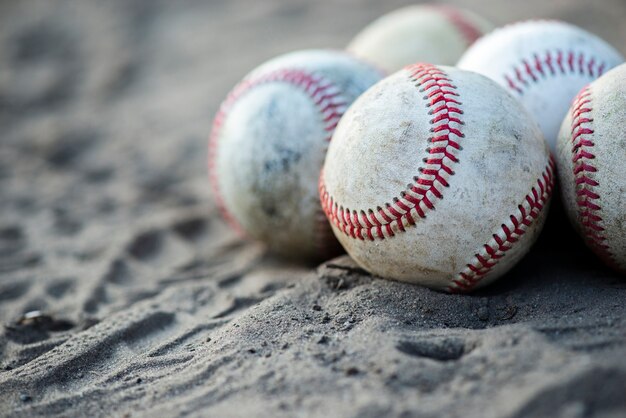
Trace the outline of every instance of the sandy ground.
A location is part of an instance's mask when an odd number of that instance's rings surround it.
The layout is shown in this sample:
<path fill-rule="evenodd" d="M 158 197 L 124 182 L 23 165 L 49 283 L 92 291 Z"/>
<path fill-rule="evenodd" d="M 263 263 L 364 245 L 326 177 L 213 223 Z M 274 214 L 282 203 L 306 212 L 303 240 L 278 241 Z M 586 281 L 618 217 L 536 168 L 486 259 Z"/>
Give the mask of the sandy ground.
<path fill-rule="evenodd" d="M 455 296 L 370 277 L 344 256 L 317 267 L 288 265 L 267 255 L 259 245 L 242 242 L 216 217 L 206 178 L 206 139 L 214 112 L 227 91 L 246 71 L 276 54 L 306 47 L 342 47 L 369 20 L 404 3 L 399 1 L 286 2 L 241 0 L 225 1 L 0 1 L 0 322 L 0 416 L 189 416 L 434 417 L 624 417 L 626 406 L 626 282 L 597 263 L 565 223 L 558 209 L 552 211 L 548 228 L 531 254 L 499 283 L 471 296 Z M 499 24 L 530 17 L 561 18 L 594 31 L 626 53 L 626 4 L 622 0 L 594 1 L 577 0 L 509 2 L 484 0 L 472 2 L 474 9 Z M 33 309 L 44 313 L 36 319 L 20 317 Z"/>

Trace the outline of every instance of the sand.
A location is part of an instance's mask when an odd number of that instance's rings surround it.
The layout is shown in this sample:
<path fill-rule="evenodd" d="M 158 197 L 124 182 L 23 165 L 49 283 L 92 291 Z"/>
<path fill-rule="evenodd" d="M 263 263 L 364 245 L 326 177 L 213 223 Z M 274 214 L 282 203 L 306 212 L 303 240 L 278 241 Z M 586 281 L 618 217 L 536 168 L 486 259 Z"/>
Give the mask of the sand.
<path fill-rule="evenodd" d="M 626 411 L 626 281 L 602 266 L 575 236 L 556 204 L 538 245 L 513 271 L 494 285 L 471 295 L 446 295 L 415 286 L 373 278 L 344 256 L 315 267 L 289 264 L 269 256 L 261 246 L 238 239 L 217 216 L 206 177 L 206 141 L 216 107 L 234 83 L 259 62 L 283 52 L 306 47 L 342 47 L 369 20 L 404 3 L 399 1 L 292 2 L 239 0 L 213 3 L 209 1 L 0 1 L 0 370 L 0 416 L 82 416 L 429 417 L 623 417 Z M 562 18 L 595 32 L 626 52 L 626 4 L 621 1 L 506 2 L 482 0 L 473 2 L 474 9 L 499 24 L 530 17 Z"/>

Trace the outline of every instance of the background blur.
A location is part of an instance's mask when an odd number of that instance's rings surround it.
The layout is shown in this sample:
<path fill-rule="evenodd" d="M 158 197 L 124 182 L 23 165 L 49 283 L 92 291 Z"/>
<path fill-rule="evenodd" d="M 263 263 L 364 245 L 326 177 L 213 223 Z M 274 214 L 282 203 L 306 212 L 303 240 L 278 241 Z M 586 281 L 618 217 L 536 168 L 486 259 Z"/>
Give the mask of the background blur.
<path fill-rule="evenodd" d="M 255 1 L 249 0 L 215 1 L 186 0 L 182 1 L 123 0 L 115 1 L 12 1 L 0 1 L 0 163 L 3 194 L 0 210 L 5 220 L 37 205 L 56 210 L 53 216 L 68 236 L 78 231 L 77 223 L 129 222 L 133 217 L 116 217 L 113 213 L 133 211 L 145 202 L 153 212 L 164 206 L 196 203 L 209 198 L 205 180 L 206 140 L 214 112 L 230 88 L 247 72 L 270 57 L 296 49 L 320 47 L 342 48 L 367 22 L 410 1 Z M 447 2 L 472 9 L 498 24 L 529 18 L 553 18 L 566 20 L 596 33 L 625 53 L 626 49 L 626 3 L 622 0 L 588 1 L 584 0 L 520 1 L 479 0 Z M 148 199 L 137 200 L 137 192 Z"/>
<path fill-rule="evenodd" d="M 376 415 L 372 400 L 387 402 L 384 411 L 432 407 L 433 416 L 450 416 L 450 392 L 476 413 L 497 397 L 501 412 L 519 405 L 547 414 L 563 399 L 591 397 L 597 408 L 623 405 L 622 389 L 626 376 L 613 371 L 624 357 L 623 283 L 594 259 L 569 229 L 531 254 L 500 284 L 475 297 L 454 297 L 403 284 L 372 280 L 354 267 L 323 270 L 319 279 L 305 280 L 310 270 L 252 268 L 266 263 L 255 246 L 241 243 L 216 219 L 206 175 L 206 144 L 214 113 L 231 87 L 255 66 L 278 54 L 305 48 L 343 48 L 360 29 L 380 15 L 414 1 L 149 0 L 0 0 L 0 323 L 13 325 L 0 329 L 0 404 L 27 408 L 25 415 L 72 409 L 86 416 L 109 414 L 101 405 L 132 412 L 131 402 L 146 402 L 146 408 L 176 399 L 193 409 L 236 397 L 239 406 L 258 399 L 251 387 L 269 388 L 259 399 L 272 400 L 268 415 L 284 406 L 317 408 L 318 414 L 338 404 L 365 408 L 354 416 Z M 598 34 L 626 55 L 626 0 L 458 1 L 445 2 L 472 9 L 498 25 L 529 18 L 563 19 Z M 396 340 L 415 340 L 416 330 L 456 328 L 461 329 L 440 352 Z M 456 360 L 473 343 L 487 347 L 471 360 L 445 365 L 423 358 L 422 353 Z M 19 316 L 35 309 L 52 315 L 34 327 L 23 326 Z M 274 355 L 260 360 L 258 340 L 267 333 Z M 515 331 L 473 331 L 513 322 L 527 324 Z M 286 316 L 266 327 L 254 317 L 273 318 L 268 306 Z M 328 302 L 328 311 L 310 310 L 318 291 Z M 309 364 L 309 369 L 285 369 L 296 361 Z M 568 416 L 586 416 L 575 403 Z M 307 397 L 312 386 L 321 395 L 316 401 Z M 210 339 L 228 342 L 213 350 Z M 553 382 L 563 382 L 562 391 L 551 391 Z M 589 364 L 590 373 L 572 377 Z M 593 362 L 612 361 L 604 370 Z M 231 346 L 247 348 L 231 355 Z M 290 332 L 279 327 L 297 324 Z M 424 375 L 407 375 L 416 369 Z"/>

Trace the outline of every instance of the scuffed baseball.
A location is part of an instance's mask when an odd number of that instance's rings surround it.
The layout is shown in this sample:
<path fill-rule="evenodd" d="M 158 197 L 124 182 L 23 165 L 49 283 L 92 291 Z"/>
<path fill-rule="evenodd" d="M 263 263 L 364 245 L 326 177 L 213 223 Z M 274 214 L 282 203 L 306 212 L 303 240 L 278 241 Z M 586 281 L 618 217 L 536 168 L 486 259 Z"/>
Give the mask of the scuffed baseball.
<path fill-rule="evenodd" d="M 559 172 L 559 178 L 564 205 L 571 222 L 590 248 L 608 265 L 626 275 L 626 130 L 626 64 L 621 64 L 581 90 L 564 120 L 559 133 L 556 153 Z"/>
<path fill-rule="evenodd" d="M 229 94 L 215 117 L 209 145 L 209 173 L 215 199 L 223 214 L 233 227 L 248 236 L 266 243 L 273 252 L 296 259 L 320 259 L 332 254 L 338 247 L 321 210 L 317 188 L 319 174 L 330 138 L 339 119 L 349 104 L 366 89 L 381 78 L 380 71 L 342 51 L 311 50 L 292 53 L 271 60 L 250 73 Z"/>
<path fill-rule="evenodd" d="M 356 262 L 370 272 L 380 276 L 453 292 L 468 291 L 492 282 L 512 268 L 526 253 L 539 234 L 545 219 L 554 182 L 553 164 L 539 128 L 519 102 L 491 80 L 481 75 L 450 67 L 416 64 L 394 74 L 373 86 L 353 104 L 343 117 L 333 137 L 320 180 L 320 194 L 323 208 L 339 241 Z"/>
<path fill-rule="evenodd" d="M 602 39 L 576 26 L 558 21 L 526 21 L 505 26 L 485 36 L 472 45 L 457 63 L 459 68 L 474 71 L 493 79 L 519 99 L 538 123 L 553 153 L 560 125 L 573 99 L 581 88 L 625 60 L 620 53 Z"/>
<path fill-rule="evenodd" d="M 493 25 L 483 18 L 472 12 L 446 5 L 413 5 L 396 10 L 381 17 L 367 26 L 352 40 L 347 49 L 356 55 L 365 59 L 390 72 L 394 72 L 409 64 L 417 62 L 427 62 L 444 65 L 454 65 L 469 45 L 481 36 L 492 29 Z"/>

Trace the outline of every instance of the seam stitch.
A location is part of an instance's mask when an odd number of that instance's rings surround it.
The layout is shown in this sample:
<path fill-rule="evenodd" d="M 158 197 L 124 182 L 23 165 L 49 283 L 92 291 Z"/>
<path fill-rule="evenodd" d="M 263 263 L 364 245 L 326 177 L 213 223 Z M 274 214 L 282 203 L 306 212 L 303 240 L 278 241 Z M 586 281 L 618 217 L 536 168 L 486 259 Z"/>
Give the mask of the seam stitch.
<path fill-rule="evenodd" d="M 255 78 L 245 79 L 233 88 L 221 105 L 215 117 L 209 139 L 208 156 L 209 179 L 219 210 L 226 221 L 240 234 L 244 234 L 243 229 L 226 207 L 219 185 L 218 176 L 215 165 L 221 131 L 226 118 L 232 108 L 239 99 L 256 87 L 270 83 L 287 83 L 301 89 L 310 97 L 320 113 L 323 122 L 326 135 L 324 139 L 324 153 L 335 129 L 348 104 L 342 96 L 340 91 L 331 81 L 320 75 L 312 74 L 299 69 L 281 69 Z M 322 226 L 320 219 L 324 217 L 320 207 L 316 214 L 314 231 L 316 248 L 323 253 L 331 235 L 323 230 L 330 229 L 326 223 Z"/>
<path fill-rule="evenodd" d="M 450 23 L 457 29 L 464 39 L 467 45 L 468 46 L 472 44 L 483 35 L 482 31 L 465 17 L 460 10 L 450 6 L 444 5 L 433 5 L 432 8 L 438 11 L 445 16 Z"/>
<path fill-rule="evenodd" d="M 364 210 L 352 210 L 339 204 L 327 191 L 324 181 L 324 173 L 320 174 L 319 188 L 321 203 L 326 216 L 338 229 L 351 238 L 371 241 L 393 237 L 398 232 L 405 232 L 405 227 L 415 224 L 417 218 L 425 218 L 427 212 L 434 209 L 436 200 L 444 198 L 440 188 L 449 187 L 448 179 L 454 175 L 453 165 L 460 162 L 457 155 L 462 149 L 459 140 L 465 136 L 461 131 L 462 125 L 462 103 L 456 88 L 448 74 L 434 65 L 419 63 L 404 68 L 409 72 L 409 79 L 424 95 L 425 106 L 432 118 L 429 123 L 433 126 L 430 130 L 429 146 L 426 150 L 428 157 L 423 159 L 423 166 L 418 169 L 419 175 L 413 177 L 413 181 L 398 196 L 381 206 Z"/>
<path fill-rule="evenodd" d="M 447 290 L 453 293 L 461 293 L 470 291 L 480 283 L 515 244 L 527 231 L 537 219 L 550 198 L 554 185 L 554 174 L 555 164 L 551 156 L 549 162 L 542 175 L 531 189 L 530 193 L 526 195 L 517 208 L 517 213 L 509 215 L 507 223 L 502 223 L 497 233 L 493 234 L 491 240 L 483 245 L 480 252 L 474 255 L 473 259 L 452 281 Z"/>
<path fill-rule="evenodd" d="M 594 132 L 592 112 L 593 110 L 591 86 L 585 86 L 575 99 L 571 111 L 571 148 L 574 178 L 576 193 L 576 202 L 585 240 L 596 253 L 610 265 L 614 265 L 614 258 L 607 243 L 607 238 L 604 233 L 605 229 L 602 225 L 601 208 L 599 204 L 600 195 L 598 190 L 599 182 L 593 178 L 598 169 L 592 161 L 597 157 L 593 153 L 594 142 L 593 137 Z"/>
<path fill-rule="evenodd" d="M 521 95 L 532 83 L 536 83 L 549 76 L 572 74 L 576 74 L 587 76 L 592 80 L 596 79 L 603 74 L 607 67 L 606 63 L 599 60 L 592 56 L 586 56 L 584 52 L 577 52 L 573 50 L 566 51 L 558 50 L 548 50 L 542 53 L 534 53 L 531 58 L 524 58 L 517 64 L 512 67 L 509 73 L 503 74 L 503 78 L 510 89 Z"/>

